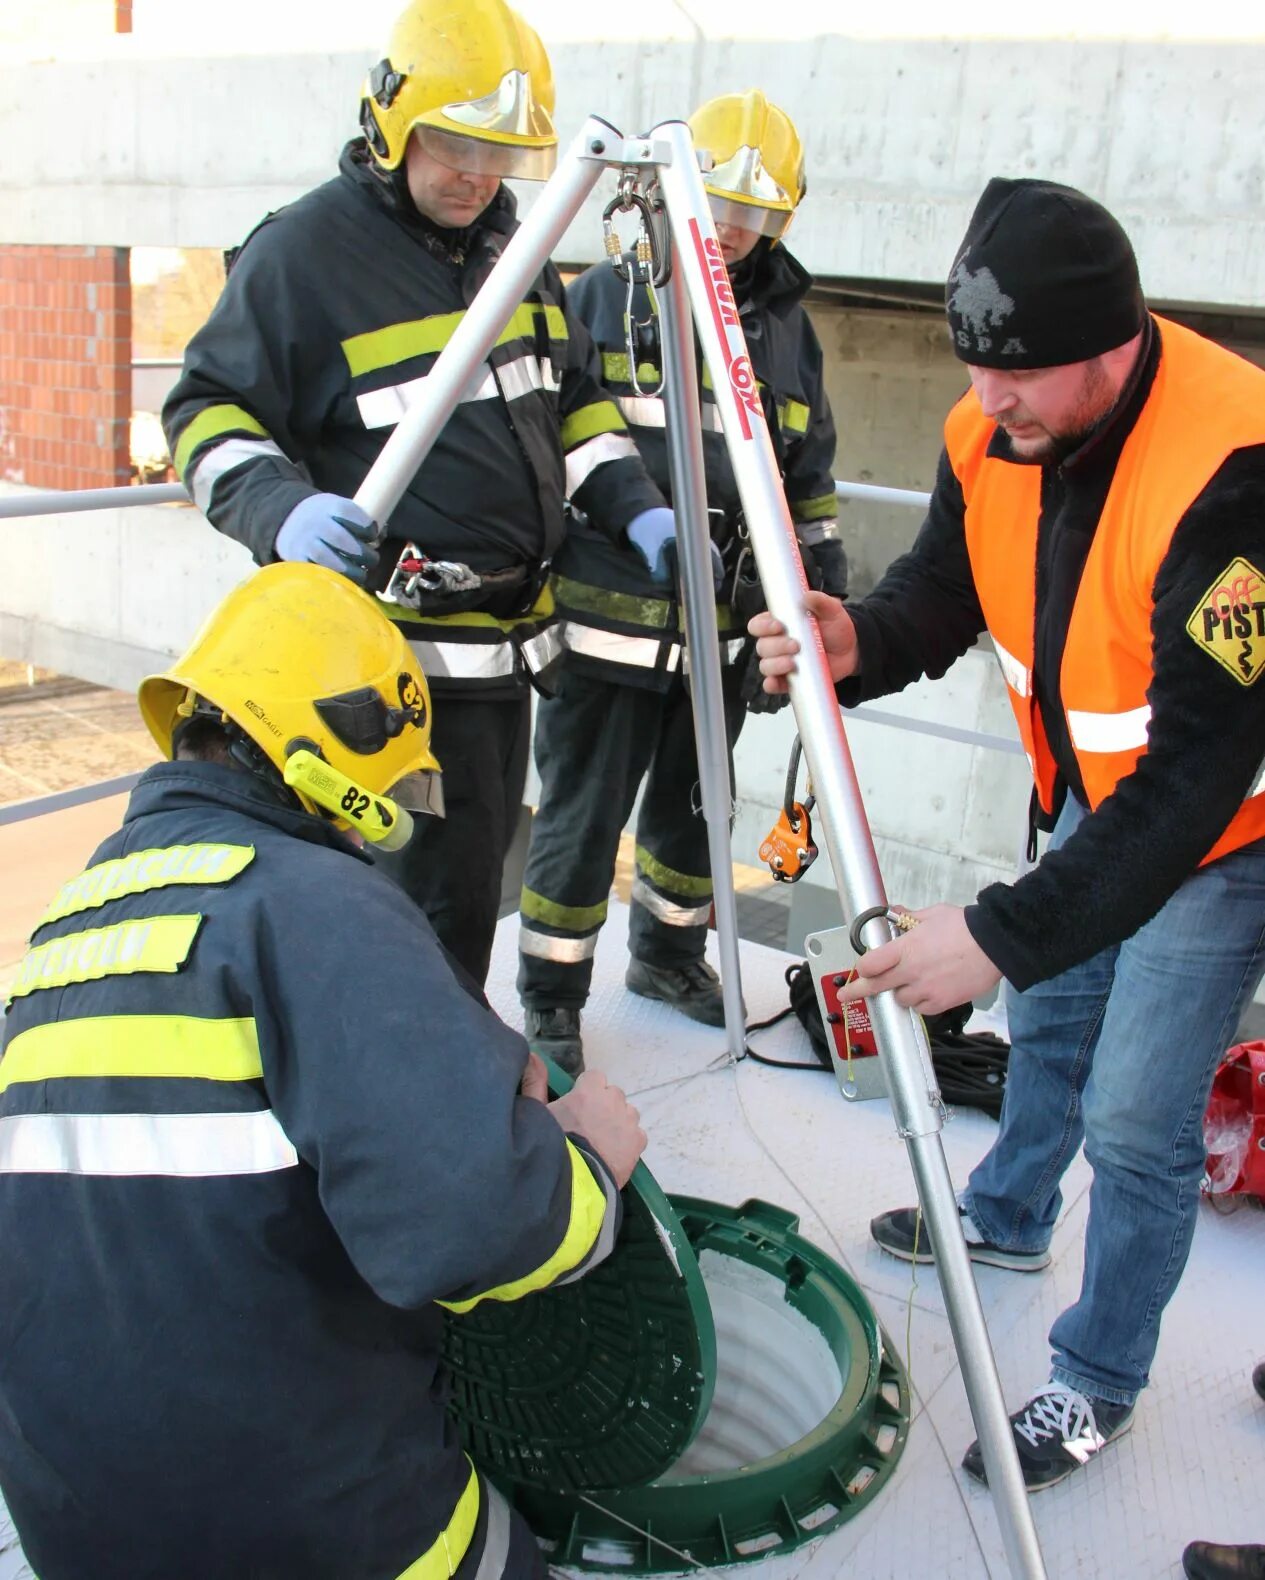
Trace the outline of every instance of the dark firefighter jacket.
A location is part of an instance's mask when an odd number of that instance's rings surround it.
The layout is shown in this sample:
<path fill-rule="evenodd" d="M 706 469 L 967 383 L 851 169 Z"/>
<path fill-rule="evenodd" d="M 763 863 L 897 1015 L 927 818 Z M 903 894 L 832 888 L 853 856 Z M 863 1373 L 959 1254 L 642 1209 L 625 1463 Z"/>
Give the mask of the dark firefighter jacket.
<path fill-rule="evenodd" d="M 417 213 L 401 180 L 384 178 L 358 138 L 344 150 L 337 177 L 265 219 L 239 251 L 214 312 L 188 346 L 184 369 L 164 408 L 163 421 L 175 465 L 196 503 L 218 529 L 246 544 L 261 564 L 273 560 L 276 533 L 292 508 L 313 491 L 353 496 L 517 227 L 514 198 L 504 187 L 475 225 L 463 232 L 439 231 Z M 506 697 L 525 683 L 524 662 L 541 669 L 557 642 L 542 566 L 557 552 L 564 533 L 563 497 L 570 495 L 613 540 L 641 510 L 663 502 L 641 465 L 619 413 L 600 387 L 600 368 L 588 337 L 568 311 L 558 272 L 548 263 L 535 281 L 391 516 L 374 591 L 384 588 L 407 540 L 432 559 L 458 561 L 481 573 L 522 572 L 522 585 L 456 605 L 442 618 L 442 601 L 419 614 L 398 604 L 383 606 L 415 643 L 432 687 Z"/>
<path fill-rule="evenodd" d="M 835 428 L 824 385 L 822 350 L 802 302 L 812 278 L 783 246 L 764 243 L 734 271 L 732 284 L 788 502 L 802 542 L 819 567 L 827 589 L 841 595 L 846 591 L 846 562 L 837 535 L 834 483 Z M 593 524 L 576 523 L 555 561 L 554 587 L 570 664 L 603 677 L 665 690 L 680 662 L 684 623 L 677 601 L 656 584 L 637 553 Z M 632 306 L 637 362 L 635 388 L 625 325 L 626 286 L 605 262 L 588 269 L 569 289 L 570 310 L 583 321 L 601 354 L 603 378 L 636 440 L 650 475 L 667 496 L 670 487 L 663 401 L 654 394 L 662 378 L 658 331 L 645 287 L 635 289 Z M 724 660 L 733 660 L 742 646 L 744 621 L 729 598 L 743 546 L 737 534 L 741 505 L 708 375 L 699 357 L 699 374 L 707 496 L 712 515 L 713 537 L 724 553 L 729 573 L 718 600 L 717 616 Z"/>
<path fill-rule="evenodd" d="M 1250 794 L 1259 793 L 1265 738 L 1265 618 L 1247 674 L 1217 660 L 1204 640 L 1199 616 L 1229 565 L 1242 558 L 1265 585 L 1265 444 L 1233 449 L 1178 521 L 1150 588 L 1151 679 L 1146 751 L 1070 840 L 1015 883 L 989 885 L 966 911 L 967 924 L 978 944 L 1010 982 L 1021 989 L 1051 977 L 1129 936 L 1154 915 L 1217 843 Z M 1060 692 L 1069 628 L 1086 563 L 1123 450 L 1156 386 L 1163 348 L 1160 335 L 1149 327 L 1145 353 L 1112 413 L 1073 453 L 1041 466 L 1036 547 L 1033 694 L 1058 772 L 1057 803 L 1068 792 L 1089 805 Z M 839 684 L 839 699 L 849 705 L 898 690 L 922 675 L 940 677 L 986 627 L 968 553 L 964 488 L 943 452 L 930 510 L 911 551 L 893 562 L 871 595 L 849 607 L 858 636 L 860 677 Z M 1003 432 L 990 440 L 988 455 L 1016 464 Z"/>
<path fill-rule="evenodd" d="M 40 1580 L 288 1580 L 448 1576 L 447 1562 L 410 1569 L 447 1531 L 450 1549 L 472 1540 L 470 1470 L 444 1412 L 445 1382 L 437 1360 L 444 1305 L 517 1297 L 597 1261 L 612 1241 L 619 1199 L 603 1165 L 571 1143 L 541 1104 L 517 1097 L 527 1047 L 458 979 L 421 912 L 325 824 L 282 805 L 251 777 L 217 764 L 180 763 L 153 767 L 135 788 L 124 823 L 45 912 L 12 990 L 0 1085 L 0 1485 Z"/>

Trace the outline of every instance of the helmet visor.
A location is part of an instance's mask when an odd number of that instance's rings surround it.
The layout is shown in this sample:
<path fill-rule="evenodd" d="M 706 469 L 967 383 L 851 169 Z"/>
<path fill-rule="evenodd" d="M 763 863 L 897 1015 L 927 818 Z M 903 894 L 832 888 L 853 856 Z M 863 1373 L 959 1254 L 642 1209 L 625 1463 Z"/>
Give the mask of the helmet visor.
<path fill-rule="evenodd" d="M 534 147 L 511 143 L 492 142 L 478 137 L 450 133 L 422 123 L 413 131 L 424 152 L 449 169 L 472 175 L 492 175 L 502 178 L 544 181 L 553 173 L 557 155 L 556 146 Z"/>
<path fill-rule="evenodd" d="M 714 223 L 751 231 L 763 236 L 779 238 L 787 231 L 793 217 L 793 212 L 762 207 L 750 202 L 740 202 L 717 194 L 709 189 L 708 196 Z"/>
<path fill-rule="evenodd" d="M 445 808 L 441 773 L 436 770 L 419 770 L 406 775 L 398 781 L 386 792 L 389 798 L 409 812 L 445 817 Z"/>

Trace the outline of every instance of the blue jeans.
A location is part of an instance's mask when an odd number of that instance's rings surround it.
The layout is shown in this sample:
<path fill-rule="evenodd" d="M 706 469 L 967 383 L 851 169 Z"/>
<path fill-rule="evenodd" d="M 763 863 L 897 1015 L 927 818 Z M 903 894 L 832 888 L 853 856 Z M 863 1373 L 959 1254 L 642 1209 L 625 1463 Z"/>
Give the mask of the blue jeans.
<path fill-rule="evenodd" d="M 1204 1158 L 1202 1123 L 1213 1074 L 1265 969 L 1265 839 L 1198 870 L 1134 936 L 1052 979 L 1007 997 L 1011 1052 L 1000 1130 L 992 1148 L 972 1174 L 962 1202 L 986 1239 L 1007 1249 L 1030 1251 L 1048 1247 L 1061 1203 L 1060 1181 L 1082 1140 L 1093 1171 L 1080 1298 L 1051 1328 L 1052 1379 L 1117 1405 L 1131 1403 L 1147 1383 L 1163 1313 L 1186 1263 L 1194 1230 Z M 1050 846 L 1066 842 L 1086 812 L 1070 794 Z"/>

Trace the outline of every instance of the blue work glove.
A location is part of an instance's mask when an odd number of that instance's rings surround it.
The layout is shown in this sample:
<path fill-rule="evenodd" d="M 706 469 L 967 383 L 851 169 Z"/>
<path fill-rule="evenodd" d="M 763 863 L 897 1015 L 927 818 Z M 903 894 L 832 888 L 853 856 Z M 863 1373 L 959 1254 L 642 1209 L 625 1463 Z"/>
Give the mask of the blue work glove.
<path fill-rule="evenodd" d="M 660 586 L 671 587 L 675 581 L 676 559 L 676 526 L 673 511 L 665 507 L 653 507 L 635 516 L 626 529 L 629 540 L 645 561 L 652 577 Z M 723 581 L 724 567 L 720 551 L 714 542 L 710 542 L 714 588 L 718 591 Z"/>
<path fill-rule="evenodd" d="M 322 493 L 304 498 L 288 515 L 278 531 L 274 549 L 280 560 L 313 562 L 337 571 L 362 587 L 366 586 L 369 574 L 378 563 L 378 553 L 373 541 L 377 531 L 375 523 L 354 501 L 334 494 Z"/>

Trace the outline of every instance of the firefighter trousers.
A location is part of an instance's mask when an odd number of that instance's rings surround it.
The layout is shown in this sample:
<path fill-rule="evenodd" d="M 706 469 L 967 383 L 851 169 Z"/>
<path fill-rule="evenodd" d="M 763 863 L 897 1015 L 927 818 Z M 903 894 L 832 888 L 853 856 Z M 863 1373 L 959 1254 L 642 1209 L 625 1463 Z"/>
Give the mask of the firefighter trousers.
<path fill-rule="evenodd" d="M 597 937 L 606 916 L 620 838 L 644 776 L 645 784 L 636 829 L 635 869 L 629 930 L 630 954 L 649 965 L 678 968 L 703 958 L 712 893 L 706 823 L 702 815 L 691 701 L 679 674 L 664 694 L 564 668 L 556 697 L 539 703 L 534 752 L 541 783 L 521 898 L 519 993 L 526 1008 L 582 1007 L 588 996 Z M 738 697 L 739 678 L 728 665 L 722 672 L 727 736 L 731 752 L 746 714 Z"/>
<path fill-rule="evenodd" d="M 434 698 L 432 749 L 441 767 L 446 816 L 415 815 L 415 834 L 400 852 L 375 854 L 375 861 L 426 914 L 441 942 L 481 986 L 486 980 L 499 910 L 504 862 L 517 827 L 523 799 L 530 742 L 530 693 L 506 700 L 472 701 L 447 693 Z"/>

